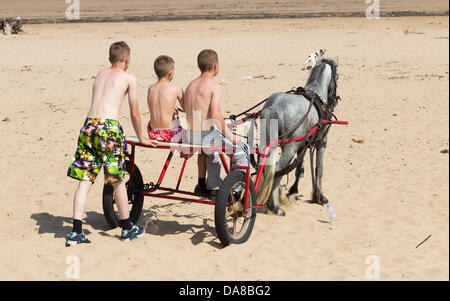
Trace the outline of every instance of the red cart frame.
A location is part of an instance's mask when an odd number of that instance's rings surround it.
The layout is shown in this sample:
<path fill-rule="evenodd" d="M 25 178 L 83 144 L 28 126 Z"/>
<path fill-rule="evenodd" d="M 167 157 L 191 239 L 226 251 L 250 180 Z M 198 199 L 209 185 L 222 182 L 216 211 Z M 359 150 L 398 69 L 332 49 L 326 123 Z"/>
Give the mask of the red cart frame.
<path fill-rule="evenodd" d="M 154 147 L 141 144 L 136 137 L 126 137 L 127 145 L 131 146 L 131 152 L 126 154 L 128 159 L 123 166 L 131 179 L 126 183 L 129 202 L 132 206 L 130 212 L 130 219 L 136 222 L 140 217 L 145 196 L 178 201 L 215 205 L 214 218 L 216 234 L 224 247 L 232 243 L 240 244 L 246 242 L 251 234 L 256 218 L 256 212 L 258 208 L 266 208 L 266 204 L 258 204 L 257 195 L 264 167 L 270 150 L 278 145 L 302 140 L 312 137 L 311 141 L 315 142 L 313 135 L 322 129 L 324 124 L 349 124 L 345 121 L 334 121 L 323 120 L 311 129 L 307 135 L 288 139 L 271 141 L 264 149 L 256 148 L 251 148 L 250 152 L 261 156 L 260 166 L 255 166 L 257 176 L 254 184 L 251 178 L 251 166 L 233 166 L 233 147 L 219 146 L 203 146 L 169 143 L 161 143 Z M 175 188 L 166 187 L 162 185 L 165 176 L 174 154 L 177 151 L 181 153 L 203 151 L 218 151 L 223 166 L 227 175 L 224 179 L 215 197 L 205 195 L 200 196 L 190 191 L 181 190 L 180 186 L 188 159 L 186 157 L 181 166 L 181 170 Z M 163 149 L 170 150 L 162 170 L 156 183 L 145 184 L 139 169 L 135 163 L 136 159 L 136 147 Z M 119 219 L 114 208 L 114 190 L 111 184 L 105 184 L 103 191 L 103 210 L 108 224 L 113 228 L 119 226 Z M 241 124 L 254 116 L 250 116 L 238 121 L 234 121 L 234 125 Z M 225 154 L 230 154 L 230 162 L 226 161 Z M 232 228 L 228 226 L 230 219 L 234 222 Z M 242 224 L 237 224 L 243 219 Z M 237 226 L 241 226 L 240 231 Z"/>
<path fill-rule="evenodd" d="M 131 146 L 131 153 L 127 154 L 131 163 L 130 178 L 133 177 L 135 162 L 136 146 L 157 149 L 166 149 L 170 150 L 169 154 L 166 160 L 157 182 L 148 191 L 142 190 L 141 195 L 164 199 L 205 204 L 214 205 L 216 201 L 210 200 L 198 199 L 198 196 L 192 192 L 179 189 L 188 159 L 184 159 L 175 189 L 167 187 L 161 186 L 165 175 L 175 151 L 188 150 L 193 153 L 203 150 L 218 151 L 222 163 L 227 174 L 230 173 L 234 155 L 230 155 L 230 164 L 228 164 L 224 154 L 227 150 L 225 146 L 215 147 L 217 146 L 197 146 L 184 144 L 162 143 L 155 147 L 143 145 L 138 141 L 136 137 L 126 137 L 127 144 Z M 257 170 L 257 176 L 255 182 L 255 191 L 258 191 L 259 186 L 263 170 L 267 157 L 271 148 L 281 143 L 285 143 L 303 140 L 313 135 L 321 126 L 317 125 L 311 129 L 307 135 L 288 139 L 271 141 L 263 150 L 256 148 L 251 148 L 251 153 L 262 155 L 261 162 Z M 240 169 L 245 171 L 246 178 L 246 182 L 244 200 L 244 210 L 251 208 L 265 208 L 266 206 L 262 204 L 255 206 L 249 206 L 248 202 L 248 198 L 250 179 L 251 175 L 250 166 L 233 166 L 233 169 Z M 340 124 L 347 125 L 348 121 L 327 120 L 323 120 L 321 124 Z M 183 196 L 174 195 L 179 194 Z"/>

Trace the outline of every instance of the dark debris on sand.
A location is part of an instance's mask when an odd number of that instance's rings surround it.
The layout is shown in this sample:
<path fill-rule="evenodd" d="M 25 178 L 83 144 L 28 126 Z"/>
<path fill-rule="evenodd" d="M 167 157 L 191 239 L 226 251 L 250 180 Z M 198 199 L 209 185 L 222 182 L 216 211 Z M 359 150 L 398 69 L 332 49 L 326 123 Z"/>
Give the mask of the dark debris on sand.
<path fill-rule="evenodd" d="M 9 18 L 4 18 L 0 19 L 0 31 L 1 31 L 6 35 L 13 34 L 17 34 L 21 32 L 23 32 L 22 27 L 22 22 L 19 16 L 17 19 Z"/>

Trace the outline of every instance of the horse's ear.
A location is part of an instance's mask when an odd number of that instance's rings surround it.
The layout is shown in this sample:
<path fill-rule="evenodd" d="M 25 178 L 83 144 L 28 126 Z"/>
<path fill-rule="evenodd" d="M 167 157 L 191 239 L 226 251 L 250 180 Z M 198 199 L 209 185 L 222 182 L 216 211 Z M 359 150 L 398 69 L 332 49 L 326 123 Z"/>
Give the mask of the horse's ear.
<path fill-rule="evenodd" d="M 338 66 L 339 60 L 337 55 L 333 60 L 334 64 L 337 66 Z"/>

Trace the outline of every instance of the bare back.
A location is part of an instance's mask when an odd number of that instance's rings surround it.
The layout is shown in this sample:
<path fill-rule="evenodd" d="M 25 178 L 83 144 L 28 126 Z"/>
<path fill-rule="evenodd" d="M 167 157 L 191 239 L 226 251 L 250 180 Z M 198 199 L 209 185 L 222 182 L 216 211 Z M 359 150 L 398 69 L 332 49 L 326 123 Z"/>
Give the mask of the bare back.
<path fill-rule="evenodd" d="M 208 130 L 210 129 L 202 129 L 205 120 L 213 118 L 211 110 L 211 104 L 214 95 L 214 91 L 221 90 L 221 85 L 211 78 L 207 78 L 199 77 L 190 83 L 185 92 L 184 102 L 186 113 L 186 118 L 189 125 L 189 129 L 193 131 Z"/>
<path fill-rule="evenodd" d="M 175 110 L 175 106 L 177 99 L 180 101 L 181 106 L 184 106 L 181 102 L 182 98 L 182 89 L 179 87 L 168 82 L 159 82 L 149 87 L 148 93 L 148 100 L 147 98 L 150 114 L 150 123 L 153 129 L 164 129 L 171 128 L 174 114 Z"/>
<path fill-rule="evenodd" d="M 118 120 L 121 105 L 125 96 L 128 92 L 135 93 L 136 87 L 136 79 L 130 74 L 118 68 L 108 68 L 101 71 L 97 76 L 94 82 L 93 88 L 91 109 L 88 114 L 87 118 L 98 118 Z M 135 97 L 137 96 L 129 95 L 129 97 Z M 133 86 L 133 90 L 129 88 Z"/>

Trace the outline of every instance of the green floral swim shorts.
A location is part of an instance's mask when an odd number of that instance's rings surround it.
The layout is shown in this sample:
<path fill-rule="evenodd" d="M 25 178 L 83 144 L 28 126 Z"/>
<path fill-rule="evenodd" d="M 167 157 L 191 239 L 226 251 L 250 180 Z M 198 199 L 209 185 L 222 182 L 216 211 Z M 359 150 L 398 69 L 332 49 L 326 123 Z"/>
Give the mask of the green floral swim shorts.
<path fill-rule="evenodd" d="M 94 182 L 103 165 L 104 167 L 105 183 L 111 184 L 122 180 L 124 176 L 124 170 L 123 165 L 125 157 L 125 149 L 123 133 L 122 129 L 118 121 L 109 119 L 87 118 L 80 132 L 78 140 L 78 147 L 68 169 L 67 175 L 72 178 L 79 180 L 84 180 Z"/>

